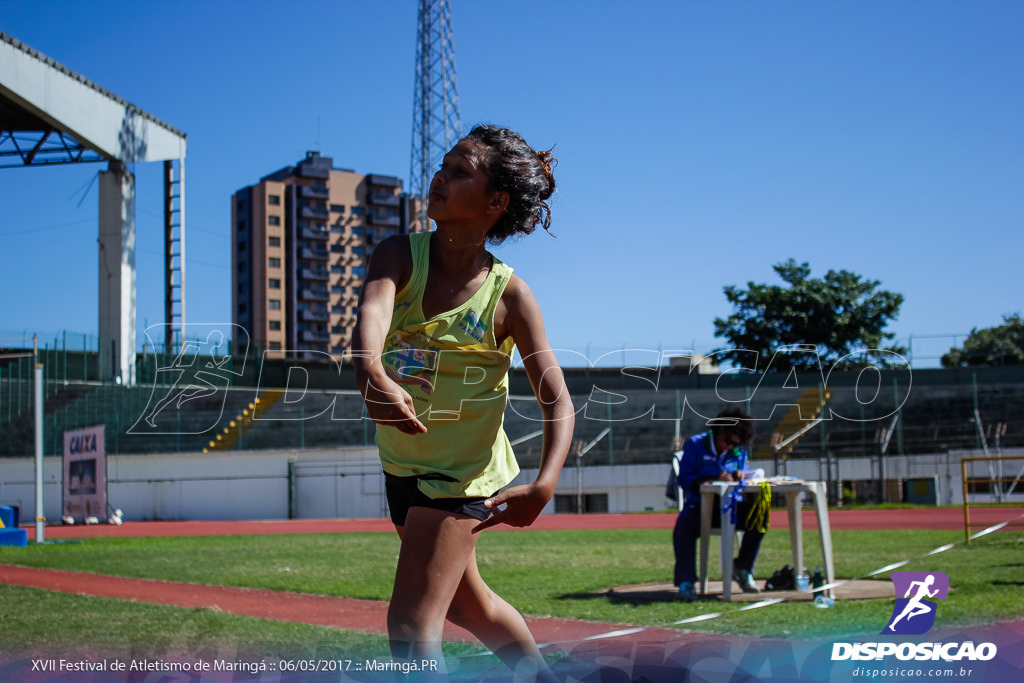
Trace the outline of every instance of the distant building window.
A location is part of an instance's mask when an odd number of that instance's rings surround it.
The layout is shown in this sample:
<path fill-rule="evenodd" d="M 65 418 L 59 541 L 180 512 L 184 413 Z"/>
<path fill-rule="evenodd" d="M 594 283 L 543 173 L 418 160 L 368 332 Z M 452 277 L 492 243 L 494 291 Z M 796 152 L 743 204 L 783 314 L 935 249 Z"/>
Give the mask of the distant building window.
<path fill-rule="evenodd" d="M 281 321 L 273 320 L 268 321 L 268 326 L 269 330 L 276 331 L 281 330 Z"/>
<path fill-rule="evenodd" d="M 351 274 L 355 276 L 359 276 L 360 277 L 365 276 L 366 272 L 366 267 L 351 267 Z"/>
<path fill-rule="evenodd" d="M 245 303 L 240 303 L 238 306 L 238 313 L 242 314 L 246 313 L 247 308 Z"/>
<path fill-rule="evenodd" d="M 268 308 L 271 310 L 281 310 L 281 301 L 276 299 L 270 299 L 268 302 Z"/>
<path fill-rule="evenodd" d="M 357 206 L 353 206 L 351 210 L 351 214 L 357 216 L 366 216 L 366 211 L 365 207 Z"/>
<path fill-rule="evenodd" d="M 268 280 L 268 287 L 271 289 L 281 289 L 281 283 L 280 279 L 272 278 Z"/>
<path fill-rule="evenodd" d="M 281 264 L 280 258 L 274 257 L 270 257 L 268 260 L 268 268 L 280 268 Z"/>
<path fill-rule="evenodd" d="M 269 350 L 274 351 L 280 351 L 281 349 L 281 342 L 280 342 L 273 341 L 269 343 Z"/>
<path fill-rule="evenodd" d="M 272 226 L 279 226 L 281 223 L 279 216 L 268 216 L 268 224 Z"/>
<path fill-rule="evenodd" d="M 333 212 L 338 213 L 345 213 L 345 206 L 337 204 L 331 204 L 329 209 Z"/>
<path fill-rule="evenodd" d="M 242 273 L 246 271 L 247 269 L 247 265 L 246 261 L 239 261 L 238 264 L 238 272 Z"/>
<path fill-rule="evenodd" d="M 238 251 L 241 253 L 245 252 L 247 248 L 247 242 L 243 240 L 238 242 Z"/>
<path fill-rule="evenodd" d="M 270 236 L 272 237 L 268 237 L 268 247 L 281 247 L 281 242 L 280 237 Z"/>
<path fill-rule="evenodd" d="M 366 232 L 365 227 L 353 227 L 351 230 L 351 234 L 358 236 L 365 236 Z"/>
<path fill-rule="evenodd" d="M 280 195 L 268 195 L 268 205 L 280 205 Z"/>

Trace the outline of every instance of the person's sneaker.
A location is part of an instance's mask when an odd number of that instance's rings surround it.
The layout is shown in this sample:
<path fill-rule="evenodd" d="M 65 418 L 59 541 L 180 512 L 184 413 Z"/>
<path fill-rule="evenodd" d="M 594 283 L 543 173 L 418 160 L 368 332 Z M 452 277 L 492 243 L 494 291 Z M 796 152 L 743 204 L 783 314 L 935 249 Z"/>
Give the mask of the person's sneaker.
<path fill-rule="evenodd" d="M 733 573 L 733 578 L 740 586 L 744 593 L 758 593 L 760 591 L 755 582 L 751 573 L 745 570 L 734 568 Z"/>
<path fill-rule="evenodd" d="M 678 593 L 678 598 L 688 602 L 696 601 L 698 598 L 693 582 L 684 582 L 679 586 Z"/>

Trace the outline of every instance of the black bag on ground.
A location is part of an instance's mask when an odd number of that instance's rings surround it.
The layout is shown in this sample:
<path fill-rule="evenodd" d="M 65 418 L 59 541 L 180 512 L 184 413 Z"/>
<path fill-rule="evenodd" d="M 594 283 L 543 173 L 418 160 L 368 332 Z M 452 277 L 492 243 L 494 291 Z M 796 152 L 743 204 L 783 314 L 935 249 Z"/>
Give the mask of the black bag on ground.
<path fill-rule="evenodd" d="M 795 574 L 791 566 L 787 564 L 782 568 L 773 573 L 765 583 L 765 590 L 769 591 L 796 590 Z"/>

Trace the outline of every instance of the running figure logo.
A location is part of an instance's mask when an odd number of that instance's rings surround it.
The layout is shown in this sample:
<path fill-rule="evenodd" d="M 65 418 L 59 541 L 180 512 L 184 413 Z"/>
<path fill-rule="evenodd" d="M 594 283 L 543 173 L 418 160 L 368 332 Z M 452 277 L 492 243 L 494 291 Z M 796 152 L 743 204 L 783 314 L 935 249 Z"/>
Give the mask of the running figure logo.
<path fill-rule="evenodd" d="M 173 359 L 163 354 L 153 354 L 155 365 L 150 399 L 136 421 L 126 432 L 132 434 L 202 434 L 214 429 L 222 418 L 229 390 L 235 378 L 243 374 L 249 334 L 242 327 L 232 324 L 216 326 L 202 323 L 189 325 L 185 330 L 188 334 Z M 148 348 L 160 348 L 154 340 L 163 338 L 157 333 L 163 332 L 167 325 L 154 325 L 146 330 Z M 227 329 L 235 338 L 229 339 L 221 328 Z M 239 353 L 232 357 L 232 344 Z"/>
<path fill-rule="evenodd" d="M 897 597 L 891 619 L 882 634 L 920 635 L 929 631 L 934 624 L 937 605 L 933 600 L 946 600 L 949 584 L 949 578 L 944 572 L 894 572 L 890 575 L 894 584 Z"/>

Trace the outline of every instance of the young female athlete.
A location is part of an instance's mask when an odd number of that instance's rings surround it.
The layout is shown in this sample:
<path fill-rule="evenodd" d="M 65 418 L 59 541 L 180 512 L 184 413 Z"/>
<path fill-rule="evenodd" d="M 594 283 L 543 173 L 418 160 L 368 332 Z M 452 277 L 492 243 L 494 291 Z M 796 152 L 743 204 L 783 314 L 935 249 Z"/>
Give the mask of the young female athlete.
<path fill-rule="evenodd" d="M 356 375 L 370 418 L 375 420 L 390 512 L 402 542 L 387 620 L 392 652 L 397 659 L 443 661 L 440 647 L 445 619 L 469 630 L 518 674 L 546 678 L 551 675 L 522 616 L 487 586 L 478 571 L 475 549 L 479 531 L 498 524 L 529 526 L 550 500 L 571 441 L 575 415 L 562 374 L 545 334 L 540 308 L 528 286 L 485 248 L 487 244 L 531 233 L 538 224 L 547 229 L 551 218 L 546 201 L 554 190 L 551 153 L 534 151 L 515 131 L 479 125 L 447 153 L 430 186 L 428 216 L 436 223 L 436 231 L 387 238 L 373 251 L 352 344 Z M 535 482 L 504 489 L 520 471 L 503 428 L 512 350 L 517 346 L 544 416 L 542 460 Z"/>

